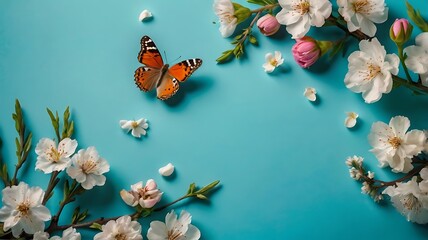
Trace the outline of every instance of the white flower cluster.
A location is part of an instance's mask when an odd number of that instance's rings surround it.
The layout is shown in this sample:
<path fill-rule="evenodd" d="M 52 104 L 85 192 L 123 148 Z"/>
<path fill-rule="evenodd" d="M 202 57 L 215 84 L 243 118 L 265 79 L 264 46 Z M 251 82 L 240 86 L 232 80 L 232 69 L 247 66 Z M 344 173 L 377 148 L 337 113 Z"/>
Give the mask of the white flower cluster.
<path fill-rule="evenodd" d="M 389 166 L 393 172 L 402 173 L 409 173 L 408 177 L 402 178 L 396 181 L 386 182 L 374 179 L 375 176 L 373 172 L 365 170 L 363 166 L 363 158 L 355 156 L 349 157 L 346 161 L 346 165 L 350 168 L 349 171 L 351 178 L 362 182 L 362 193 L 370 195 L 376 202 L 382 200 L 384 194 L 389 196 L 393 205 L 410 221 L 422 224 L 428 223 L 428 170 L 427 163 L 421 162 L 420 157 L 418 163 L 423 165 L 418 165 L 418 170 L 410 172 L 414 168 L 413 159 L 428 151 L 428 135 L 426 131 L 416 130 L 408 131 L 411 123 L 407 117 L 397 116 L 392 118 L 388 124 L 381 122 L 377 122 L 373 124 L 368 139 L 373 148 L 371 150 L 375 155 L 379 162 L 381 167 L 385 167 Z M 403 180 L 412 178 L 406 182 Z M 380 193 L 381 188 L 385 189 Z M 419 174 L 419 178 L 415 175 Z"/>
<path fill-rule="evenodd" d="M 52 139 L 46 138 L 42 138 L 38 143 L 35 150 L 37 157 L 35 170 L 40 170 L 46 174 L 56 171 L 58 172 L 66 170 L 67 174 L 73 179 L 80 183 L 83 188 L 87 190 L 91 189 L 95 186 L 100 186 L 104 185 L 106 179 L 103 174 L 109 171 L 109 163 L 99 156 L 97 151 L 94 147 L 90 147 L 75 154 L 77 146 L 77 141 L 66 138 L 59 142 L 58 147 Z M 51 212 L 42 204 L 45 193 L 40 187 L 30 187 L 27 183 L 21 182 L 16 186 L 7 187 L 2 190 L 2 200 L 3 206 L 0 210 L 0 221 L 4 222 L 3 229 L 5 232 L 11 229 L 14 237 L 19 237 L 23 230 L 26 234 L 35 234 L 35 239 L 48 239 L 49 235 L 43 232 L 45 226 L 45 222 L 51 220 Z M 80 234 L 71 228 L 63 232 L 63 239 L 80 239 Z M 59 239 L 55 236 L 49 239 Z"/>

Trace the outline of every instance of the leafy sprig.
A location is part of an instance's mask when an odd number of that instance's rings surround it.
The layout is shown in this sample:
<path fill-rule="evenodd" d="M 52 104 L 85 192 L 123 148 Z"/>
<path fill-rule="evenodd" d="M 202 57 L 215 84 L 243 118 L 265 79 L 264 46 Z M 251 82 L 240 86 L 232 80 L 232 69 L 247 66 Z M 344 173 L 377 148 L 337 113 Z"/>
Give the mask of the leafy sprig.
<path fill-rule="evenodd" d="M 29 154 L 32 142 L 32 133 L 26 130 L 26 126 L 24 122 L 24 119 L 21 106 L 19 100 L 16 99 L 15 104 L 15 113 L 12 114 L 12 117 L 15 122 L 15 128 L 19 136 L 15 138 L 16 149 L 17 163 L 15 166 L 15 170 L 12 178 L 10 182 L 10 186 L 15 185 L 19 183 L 17 176 L 20 169 L 26 161 Z"/>
<path fill-rule="evenodd" d="M 415 10 L 411 4 L 407 1 L 406 0 L 407 13 L 410 19 L 424 32 L 428 32 L 428 22 L 424 20 L 422 16 L 421 15 L 419 10 Z"/>

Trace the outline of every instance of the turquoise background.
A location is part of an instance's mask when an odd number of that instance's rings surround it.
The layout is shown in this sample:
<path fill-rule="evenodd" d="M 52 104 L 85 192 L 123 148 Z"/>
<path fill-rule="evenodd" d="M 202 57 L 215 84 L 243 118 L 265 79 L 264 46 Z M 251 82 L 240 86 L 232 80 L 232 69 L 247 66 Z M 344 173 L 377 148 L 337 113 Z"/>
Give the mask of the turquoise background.
<path fill-rule="evenodd" d="M 259 47 L 247 46 L 248 57 L 219 66 L 215 61 L 222 51 L 231 49 L 230 40 L 222 38 L 218 30 L 218 20 L 212 9 L 212 1 L 189 0 L 173 1 L 162 0 L 152 1 L 79 0 L 69 1 L 47 0 L 1 0 L 0 5 L 0 136 L 4 140 L 3 155 L 11 170 L 15 157 L 13 140 L 16 135 L 11 117 L 16 97 L 21 101 L 28 126 L 34 133 L 34 146 L 41 137 L 55 138 L 45 107 L 62 112 L 67 105 L 71 107 L 79 148 L 94 146 L 111 165 L 105 187 L 97 187 L 77 198 L 83 208 L 90 208 L 91 218 L 131 213 L 131 209 L 122 202 L 118 191 L 138 181 L 154 178 L 164 193 L 162 204 L 184 195 L 189 183 L 195 182 L 201 186 L 217 179 L 221 180 L 221 187 L 211 195 L 209 202 L 187 201 L 172 207 L 178 211 L 184 209 L 193 214 L 193 222 L 201 231 L 204 239 L 426 239 L 428 228 L 407 222 L 389 203 L 379 205 L 360 193 L 360 184 L 350 178 L 344 161 L 349 155 L 364 155 L 367 164 L 379 178 L 392 179 L 389 169 L 379 169 L 375 157 L 370 153 L 367 138 L 371 124 L 376 121 L 388 122 L 391 117 L 401 114 L 410 117 L 412 128 L 427 129 L 427 97 L 415 97 L 406 89 L 399 89 L 383 97 L 380 102 L 369 105 L 364 103 L 361 96 L 346 89 L 343 82 L 347 69 L 346 58 L 336 57 L 331 63 L 324 58 L 309 70 L 302 69 L 294 62 L 290 50 L 294 42 L 284 31 L 271 38 L 264 37 L 254 29 L 260 43 Z M 139 41 L 143 35 L 151 36 L 161 51 L 165 51 L 170 62 L 195 57 L 203 58 L 204 64 L 181 88 L 177 95 L 167 103 L 157 100 L 153 94 L 140 92 L 133 80 L 134 70 L 140 66 L 136 58 L 140 48 Z M 387 22 L 379 26 L 378 37 L 391 53 L 396 50 L 388 37 L 389 26 L 395 18 L 406 17 L 404 1 L 389 0 L 390 16 Z M 123 132 L 119 125 L 120 119 L 137 119 L 141 117 L 149 118 L 150 127 L 147 136 L 139 140 Z M 263 72 L 264 54 L 280 50 L 286 59 L 283 68 L 270 75 Z M 31 165 L 24 170 L 22 179 L 32 185 L 46 186 L 49 176 L 33 170 L 36 157 L 33 153 L 30 157 Z M 313 29 L 309 34 L 329 39 L 339 38 L 343 33 L 332 27 L 324 29 Z M 360 114 L 358 125 L 349 131 L 343 124 L 347 111 L 354 111 Z M 169 161 L 176 165 L 176 175 L 165 179 L 156 172 Z M 310 86 L 317 88 L 319 101 L 313 104 L 303 97 L 303 89 Z M 140 221 L 145 234 L 152 219 L 163 220 L 167 210 Z M 142 9 L 149 9 L 155 17 L 150 21 L 142 23 L 137 20 Z M 58 191 L 48 205 L 55 212 L 62 193 Z M 419 9 L 426 8 L 426 1 L 410 0 Z M 72 207 L 67 207 L 61 222 L 66 224 Z M 357 41 L 350 40 L 350 49 L 356 49 Z M 87 239 L 94 231 L 82 231 Z M 245 6 L 257 7 L 241 1 Z"/>

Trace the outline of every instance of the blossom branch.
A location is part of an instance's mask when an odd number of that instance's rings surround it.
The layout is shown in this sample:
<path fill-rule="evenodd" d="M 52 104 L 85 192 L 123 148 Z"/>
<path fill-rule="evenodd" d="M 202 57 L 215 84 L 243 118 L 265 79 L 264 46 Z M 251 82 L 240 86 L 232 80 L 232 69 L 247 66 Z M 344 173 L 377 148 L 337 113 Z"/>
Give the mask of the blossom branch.
<path fill-rule="evenodd" d="M 60 179 L 58 178 L 57 177 L 59 173 L 58 171 L 53 171 L 50 178 L 47 189 L 46 189 L 44 197 L 42 203 L 44 205 L 46 205 L 47 201 L 52 197 L 54 188 L 55 188 L 58 183 L 59 183 Z"/>
<path fill-rule="evenodd" d="M 5 186 L 8 186 L 9 184 L 9 180 L 10 178 L 7 170 L 7 166 L 3 161 L 3 157 L 0 153 L 0 177 L 2 180 Z M 0 137 L 0 150 L 2 146 L 2 141 Z"/>
<path fill-rule="evenodd" d="M 217 180 L 205 186 L 200 189 L 196 190 L 196 186 L 194 183 L 190 184 L 187 194 L 171 202 L 157 208 L 151 209 L 142 209 L 137 211 L 130 215 L 132 219 L 136 219 L 141 217 L 145 217 L 149 215 L 153 212 L 161 211 L 185 199 L 192 197 L 203 200 L 207 200 L 208 199 L 207 195 L 221 182 Z M 96 226 L 102 225 L 106 223 L 111 220 L 116 220 L 124 215 L 113 217 L 107 218 L 101 217 L 91 221 L 73 224 L 65 225 L 50 225 L 47 231 L 49 233 L 60 230 L 64 230 L 70 227 L 77 228 L 97 228 Z"/>
<path fill-rule="evenodd" d="M 412 90 L 416 93 L 421 94 L 428 94 L 428 87 L 423 85 L 420 81 L 416 82 L 410 81 L 408 81 L 405 79 L 395 75 L 392 75 L 392 77 L 396 86 L 404 86 Z M 370 37 L 363 33 L 359 30 L 352 32 L 350 32 L 347 28 L 347 27 L 340 23 L 339 19 L 333 16 L 329 16 L 328 20 L 340 29 L 346 33 L 349 34 L 355 38 L 360 41 L 362 40 L 366 40 L 371 39 Z M 410 75 L 408 76 L 407 77 L 408 71 L 405 70 L 407 78 L 411 80 Z M 402 65 L 405 69 L 407 68 L 405 64 Z M 399 57 L 400 59 L 401 61 L 401 57 Z"/>

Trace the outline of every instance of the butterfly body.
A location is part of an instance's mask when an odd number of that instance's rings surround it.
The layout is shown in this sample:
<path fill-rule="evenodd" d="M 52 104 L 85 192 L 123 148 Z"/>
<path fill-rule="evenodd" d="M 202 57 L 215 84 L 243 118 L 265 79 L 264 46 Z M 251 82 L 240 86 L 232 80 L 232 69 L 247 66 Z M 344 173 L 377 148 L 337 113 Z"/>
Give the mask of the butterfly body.
<path fill-rule="evenodd" d="M 147 92 L 156 88 L 158 98 L 162 100 L 170 99 L 179 89 L 179 82 L 183 82 L 189 78 L 192 73 L 201 66 L 202 60 L 197 58 L 185 60 L 169 67 L 169 64 L 164 64 L 162 58 L 158 49 L 151 38 L 145 35 L 141 40 L 141 50 L 138 56 L 138 61 L 146 66 L 139 67 L 135 72 L 134 76 L 136 85 L 143 91 Z"/>

